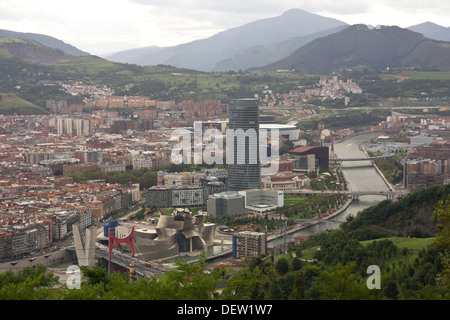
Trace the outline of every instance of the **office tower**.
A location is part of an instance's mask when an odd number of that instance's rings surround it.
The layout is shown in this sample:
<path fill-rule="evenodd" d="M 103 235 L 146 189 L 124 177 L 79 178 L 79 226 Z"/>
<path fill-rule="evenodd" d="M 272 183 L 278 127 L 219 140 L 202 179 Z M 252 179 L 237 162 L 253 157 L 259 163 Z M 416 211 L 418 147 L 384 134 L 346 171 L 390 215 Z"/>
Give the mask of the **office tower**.
<path fill-rule="evenodd" d="M 239 191 L 251 189 L 259 189 L 261 184 L 260 177 L 259 138 L 259 109 L 258 100 L 254 99 L 239 99 L 230 102 L 229 111 L 229 123 L 227 129 L 227 160 L 226 167 L 228 174 L 227 186 L 229 191 Z"/>

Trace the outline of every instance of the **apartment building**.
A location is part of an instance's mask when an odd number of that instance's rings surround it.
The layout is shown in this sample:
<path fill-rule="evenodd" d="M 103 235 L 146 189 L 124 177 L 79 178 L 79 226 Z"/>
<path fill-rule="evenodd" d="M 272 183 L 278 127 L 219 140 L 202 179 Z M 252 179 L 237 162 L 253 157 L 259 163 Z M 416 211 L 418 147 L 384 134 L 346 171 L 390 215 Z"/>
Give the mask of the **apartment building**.
<path fill-rule="evenodd" d="M 0 261 L 8 259 L 13 256 L 12 255 L 12 233 L 7 231 L 0 231 Z"/>
<path fill-rule="evenodd" d="M 408 190 L 413 191 L 433 185 L 443 185 L 450 182 L 450 141 L 438 141 L 420 146 L 413 152 L 409 154 L 403 165 L 404 181 L 404 185 Z"/>
<path fill-rule="evenodd" d="M 90 136 L 92 132 L 90 119 L 73 118 L 69 118 L 57 117 L 56 120 L 56 129 L 58 134 L 61 135 L 65 134 L 73 136 Z"/>
<path fill-rule="evenodd" d="M 133 169 L 149 168 L 150 169 L 158 170 L 158 169 L 167 165 L 170 163 L 170 158 L 165 156 L 153 156 L 145 155 L 141 154 L 143 155 L 137 155 L 132 157 L 132 163 Z"/>
<path fill-rule="evenodd" d="M 82 163 L 87 163 L 98 164 L 102 163 L 103 159 L 103 154 L 102 149 L 87 149 L 83 150 L 76 150 L 73 155 L 73 157 L 79 159 L 81 164 Z"/>
<path fill-rule="evenodd" d="M 233 235 L 232 238 L 232 255 L 233 259 L 243 258 L 248 257 L 257 257 L 261 255 L 267 254 L 267 241 L 265 233 L 254 232 L 248 231 L 244 231 Z"/>

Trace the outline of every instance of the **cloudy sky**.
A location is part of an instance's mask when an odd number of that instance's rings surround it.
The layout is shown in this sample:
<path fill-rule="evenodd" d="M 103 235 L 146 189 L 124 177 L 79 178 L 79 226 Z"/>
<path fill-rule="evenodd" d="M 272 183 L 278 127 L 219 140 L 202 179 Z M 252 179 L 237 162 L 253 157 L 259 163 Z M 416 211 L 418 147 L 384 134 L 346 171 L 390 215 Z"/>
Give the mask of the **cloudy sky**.
<path fill-rule="evenodd" d="M 93 54 L 99 54 L 146 46 L 171 46 L 209 37 L 221 31 L 257 20 L 277 16 L 290 9 L 297 8 L 324 16 L 335 18 L 350 24 L 360 23 L 376 25 L 380 24 L 406 27 L 428 21 L 449 27 L 450 1 L 444 0 L 277 0 L 145 0 L 0 0 L 0 29 L 24 32 L 41 33 L 55 37 Z"/>

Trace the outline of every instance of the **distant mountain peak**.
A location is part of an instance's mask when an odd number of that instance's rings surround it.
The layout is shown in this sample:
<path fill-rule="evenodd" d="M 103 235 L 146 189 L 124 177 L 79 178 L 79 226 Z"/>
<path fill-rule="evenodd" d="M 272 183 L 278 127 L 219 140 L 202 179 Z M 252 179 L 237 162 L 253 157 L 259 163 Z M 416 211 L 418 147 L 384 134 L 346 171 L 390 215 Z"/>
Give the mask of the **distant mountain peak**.
<path fill-rule="evenodd" d="M 450 41 L 450 27 L 444 27 L 440 25 L 433 22 L 427 21 L 420 24 L 408 27 L 407 29 L 420 33 L 429 38 L 436 40 L 446 41 Z"/>
<path fill-rule="evenodd" d="M 297 14 L 301 13 L 302 14 L 313 14 L 311 13 L 298 8 L 294 8 L 287 10 L 280 15 L 283 16 Z"/>
<path fill-rule="evenodd" d="M 344 25 L 347 23 L 331 18 L 325 17 L 299 9 L 291 9 L 278 16 L 254 21 L 241 26 L 228 29 L 205 39 L 195 41 L 157 51 L 149 49 L 139 51 L 135 50 L 121 51 L 106 57 L 112 61 L 126 63 L 135 63 L 141 65 L 151 65 L 164 64 L 182 68 L 193 69 L 203 71 L 211 71 L 220 62 L 234 57 L 254 46 L 269 46 L 298 37 L 310 35 L 322 31 Z"/>
<path fill-rule="evenodd" d="M 433 26 L 444 27 L 440 25 L 430 21 L 426 21 L 422 23 L 417 25 L 417 26 L 421 25 L 424 26 Z"/>

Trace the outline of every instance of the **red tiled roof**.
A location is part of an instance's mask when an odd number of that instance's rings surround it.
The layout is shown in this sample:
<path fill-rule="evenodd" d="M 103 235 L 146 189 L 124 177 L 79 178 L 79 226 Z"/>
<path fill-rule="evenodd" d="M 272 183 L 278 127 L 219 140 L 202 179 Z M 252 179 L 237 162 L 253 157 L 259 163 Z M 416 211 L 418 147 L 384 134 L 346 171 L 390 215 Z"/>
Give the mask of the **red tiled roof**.
<path fill-rule="evenodd" d="M 311 150 L 311 149 L 318 148 L 315 146 L 301 146 L 303 147 L 298 147 L 294 149 L 289 151 L 288 153 L 300 153 Z"/>

